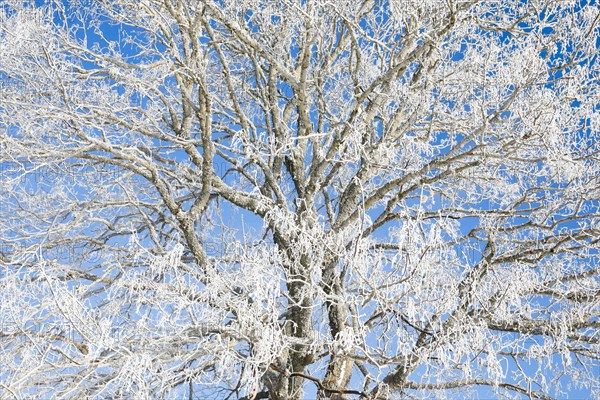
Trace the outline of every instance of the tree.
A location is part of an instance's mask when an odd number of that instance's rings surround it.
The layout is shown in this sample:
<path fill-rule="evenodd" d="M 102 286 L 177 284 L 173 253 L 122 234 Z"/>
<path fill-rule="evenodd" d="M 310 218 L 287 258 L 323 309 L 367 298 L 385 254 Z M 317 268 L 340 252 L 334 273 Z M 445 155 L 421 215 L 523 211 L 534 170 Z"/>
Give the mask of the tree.
<path fill-rule="evenodd" d="M 594 1 L 512 0 L 486 1 L 161 0 L 29 3 L 6 0 L 0 5 L 1 321 L 0 391 L 2 397 L 271 398 L 416 398 L 426 396 L 524 396 L 543 399 L 574 393 L 600 395 L 600 310 L 599 249 L 600 231 L 599 36 L 600 13 Z"/>

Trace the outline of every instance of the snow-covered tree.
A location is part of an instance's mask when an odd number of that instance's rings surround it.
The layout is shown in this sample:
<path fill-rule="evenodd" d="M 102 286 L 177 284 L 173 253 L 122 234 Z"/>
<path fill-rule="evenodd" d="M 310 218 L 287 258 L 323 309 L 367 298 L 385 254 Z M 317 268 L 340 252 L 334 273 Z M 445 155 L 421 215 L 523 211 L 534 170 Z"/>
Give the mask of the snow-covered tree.
<path fill-rule="evenodd" d="M 599 6 L 593 1 L 540 0 L 130 0 L 28 2 L 1 0 L 0 4 L 0 398 L 203 398 L 287 399 L 318 398 L 524 397 L 545 399 L 573 394 L 600 396 L 600 185 Z"/>

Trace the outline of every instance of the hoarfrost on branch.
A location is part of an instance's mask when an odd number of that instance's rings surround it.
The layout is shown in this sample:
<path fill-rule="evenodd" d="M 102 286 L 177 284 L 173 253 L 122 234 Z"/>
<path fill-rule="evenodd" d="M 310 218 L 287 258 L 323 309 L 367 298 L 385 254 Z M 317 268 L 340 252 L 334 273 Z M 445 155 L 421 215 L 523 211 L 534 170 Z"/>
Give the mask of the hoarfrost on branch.
<path fill-rule="evenodd" d="M 548 399 L 574 393 L 600 396 L 599 166 L 599 10 L 594 1 L 459 1 L 229 0 L 51 1 L 43 5 L 7 0 L 0 3 L 0 389 L 1 397 L 304 399 L 455 397 L 484 395 Z"/>

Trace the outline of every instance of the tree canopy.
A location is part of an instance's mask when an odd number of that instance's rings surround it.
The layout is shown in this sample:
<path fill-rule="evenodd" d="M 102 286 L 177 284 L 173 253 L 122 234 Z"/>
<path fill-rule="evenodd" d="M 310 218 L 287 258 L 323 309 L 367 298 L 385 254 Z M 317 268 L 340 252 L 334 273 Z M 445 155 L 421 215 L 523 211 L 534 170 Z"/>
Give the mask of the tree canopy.
<path fill-rule="evenodd" d="M 3 0 L 0 9 L 0 397 L 292 399 L 370 399 L 475 396 L 551 399 L 573 394 L 600 396 L 600 210 L 600 109 L 599 82 L 600 12 L 595 1 L 513 0 L 137 0 L 23 2 Z"/>

